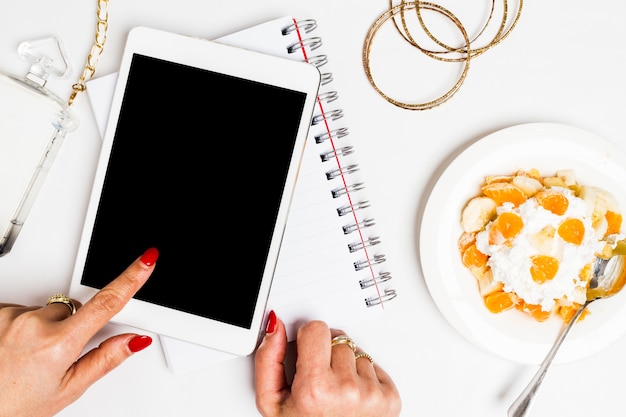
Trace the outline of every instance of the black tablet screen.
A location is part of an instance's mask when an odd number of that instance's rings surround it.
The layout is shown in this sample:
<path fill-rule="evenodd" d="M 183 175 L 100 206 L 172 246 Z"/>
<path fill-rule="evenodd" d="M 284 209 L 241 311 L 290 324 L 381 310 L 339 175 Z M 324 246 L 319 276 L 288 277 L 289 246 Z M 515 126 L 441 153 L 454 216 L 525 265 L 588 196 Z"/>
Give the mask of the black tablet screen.
<path fill-rule="evenodd" d="M 134 56 L 86 259 L 82 283 L 100 289 L 118 275 L 148 247 L 157 247 L 160 252 L 158 264 L 151 278 L 135 298 L 243 327 L 249 328 L 272 235 L 306 95 L 299 92 L 134 54 Z"/>

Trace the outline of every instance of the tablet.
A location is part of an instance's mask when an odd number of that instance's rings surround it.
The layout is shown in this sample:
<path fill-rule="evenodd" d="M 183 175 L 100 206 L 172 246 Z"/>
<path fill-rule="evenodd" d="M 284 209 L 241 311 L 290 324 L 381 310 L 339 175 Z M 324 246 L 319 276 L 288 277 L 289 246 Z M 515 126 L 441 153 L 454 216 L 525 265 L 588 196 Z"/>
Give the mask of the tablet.
<path fill-rule="evenodd" d="M 259 342 L 266 305 L 320 83 L 320 72 L 312 65 L 152 28 L 138 27 L 131 30 L 127 38 L 71 282 L 70 296 L 84 302 L 117 276 L 150 246 L 161 252 L 154 273 L 145 285 L 112 321 L 242 356 L 252 353 Z"/>

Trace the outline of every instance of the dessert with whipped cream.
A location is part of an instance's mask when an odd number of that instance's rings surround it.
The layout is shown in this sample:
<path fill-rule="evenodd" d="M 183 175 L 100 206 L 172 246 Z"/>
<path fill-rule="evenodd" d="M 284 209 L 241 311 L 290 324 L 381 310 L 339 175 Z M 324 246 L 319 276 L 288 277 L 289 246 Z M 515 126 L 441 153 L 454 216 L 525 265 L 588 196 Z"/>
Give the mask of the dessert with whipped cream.
<path fill-rule="evenodd" d="M 463 263 L 476 278 L 479 291 L 489 312 L 497 313 L 514 308 L 529 314 L 538 321 L 543 321 L 556 314 L 567 322 L 579 306 L 585 302 L 587 288 L 593 273 L 592 268 L 596 255 L 609 256 L 615 241 L 624 237 L 620 234 L 622 218 L 618 204 L 611 194 L 601 188 L 578 184 L 573 170 L 561 170 L 550 176 L 542 176 L 536 169 L 511 174 L 487 177 L 481 188 L 481 194 L 471 199 L 463 209 L 461 217 L 462 234 L 459 239 L 459 249 Z"/>

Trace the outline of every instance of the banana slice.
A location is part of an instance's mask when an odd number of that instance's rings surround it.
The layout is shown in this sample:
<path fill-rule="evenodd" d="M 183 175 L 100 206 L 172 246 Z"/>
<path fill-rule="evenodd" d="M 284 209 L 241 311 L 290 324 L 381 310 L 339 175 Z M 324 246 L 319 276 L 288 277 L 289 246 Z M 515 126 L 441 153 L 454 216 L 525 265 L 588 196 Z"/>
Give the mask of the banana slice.
<path fill-rule="evenodd" d="M 555 228 L 551 225 L 547 225 L 537 232 L 530 235 L 528 240 L 531 245 L 538 253 L 555 257 L 555 247 L 558 244 L 559 240 L 555 240 L 555 236 L 557 232 Z"/>
<path fill-rule="evenodd" d="M 601 188 L 593 186 L 582 185 L 579 188 L 578 196 L 584 200 L 588 207 L 594 229 L 601 235 L 603 235 L 607 227 L 606 215 L 607 211 L 618 213 L 620 212 L 619 205 L 613 195 Z"/>
<path fill-rule="evenodd" d="M 572 169 L 563 169 L 565 170 L 560 170 L 555 173 L 555 176 L 562 179 L 564 183 L 567 187 L 573 186 L 577 184 L 575 173 L 576 172 Z"/>
<path fill-rule="evenodd" d="M 543 184 L 535 178 L 530 177 L 526 175 L 518 175 L 513 178 L 512 182 L 516 185 L 529 197 L 531 197 L 543 188 Z"/>
<path fill-rule="evenodd" d="M 470 200 L 462 212 L 461 221 L 461 226 L 465 232 L 476 232 L 482 230 L 487 224 L 496 214 L 496 205 L 495 201 L 488 197 L 480 196 Z"/>
<path fill-rule="evenodd" d="M 556 176 L 551 176 L 553 177 L 547 177 L 543 178 L 543 183 L 544 187 L 548 188 L 555 187 L 566 187 L 566 185 L 564 179 L 560 177 Z"/>
<path fill-rule="evenodd" d="M 502 283 L 493 279 L 493 275 L 491 269 L 486 269 L 482 274 L 478 274 L 474 273 L 477 280 L 480 296 L 484 297 L 496 291 L 500 291 L 503 287 Z"/>

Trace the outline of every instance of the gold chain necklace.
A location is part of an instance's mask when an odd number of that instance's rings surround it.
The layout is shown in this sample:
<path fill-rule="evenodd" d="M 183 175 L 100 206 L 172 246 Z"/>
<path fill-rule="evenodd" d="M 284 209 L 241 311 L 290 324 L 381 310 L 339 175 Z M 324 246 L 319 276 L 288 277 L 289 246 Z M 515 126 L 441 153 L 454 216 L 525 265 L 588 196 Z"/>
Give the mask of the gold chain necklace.
<path fill-rule="evenodd" d="M 97 25 L 95 37 L 95 41 L 87 58 L 87 60 L 82 73 L 77 82 L 72 87 L 72 92 L 68 100 L 68 106 L 71 106 L 75 98 L 78 93 L 86 90 L 85 82 L 93 77 L 99 58 L 102 53 L 106 39 L 106 35 L 108 27 L 108 6 L 109 0 L 98 0 L 97 15 Z"/>

